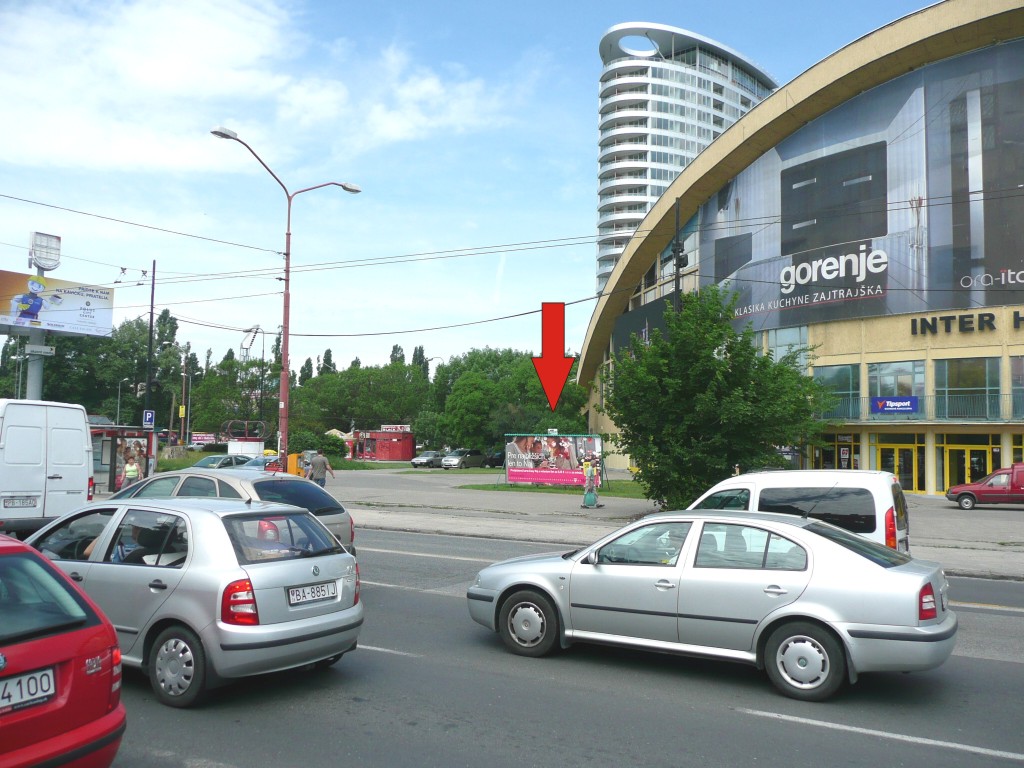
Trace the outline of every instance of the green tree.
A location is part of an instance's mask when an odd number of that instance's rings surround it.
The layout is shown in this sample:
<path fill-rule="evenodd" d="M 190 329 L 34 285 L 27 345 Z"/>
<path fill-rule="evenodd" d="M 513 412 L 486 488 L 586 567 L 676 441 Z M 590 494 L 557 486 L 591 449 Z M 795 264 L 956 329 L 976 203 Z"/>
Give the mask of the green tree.
<path fill-rule="evenodd" d="M 396 363 L 405 365 L 405 354 L 403 348 L 399 345 L 394 345 L 390 354 L 390 361 L 393 365 Z"/>
<path fill-rule="evenodd" d="M 335 364 L 334 364 L 331 350 L 327 348 L 322 356 L 322 360 L 317 370 L 317 375 L 324 375 L 338 372 Z"/>
<path fill-rule="evenodd" d="M 307 358 L 299 370 L 298 382 L 299 386 L 305 385 L 309 380 L 313 378 L 313 363 L 311 358 Z"/>
<path fill-rule="evenodd" d="M 815 417 L 829 408 L 830 394 L 801 370 L 800 360 L 809 350 L 793 349 L 777 360 L 759 353 L 751 327 L 737 333 L 731 324 L 736 297 L 711 287 L 682 298 L 680 312 L 666 311 L 664 333 L 656 329 L 647 344 L 634 337 L 629 349 L 616 356 L 604 409 L 621 431 L 614 439 L 631 455 L 646 495 L 672 508 L 683 508 L 710 486 L 732 473 L 734 467 L 751 468 L 785 465 L 777 449 L 784 446 L 802 446 L 815 443 L 827 426 Z"/>

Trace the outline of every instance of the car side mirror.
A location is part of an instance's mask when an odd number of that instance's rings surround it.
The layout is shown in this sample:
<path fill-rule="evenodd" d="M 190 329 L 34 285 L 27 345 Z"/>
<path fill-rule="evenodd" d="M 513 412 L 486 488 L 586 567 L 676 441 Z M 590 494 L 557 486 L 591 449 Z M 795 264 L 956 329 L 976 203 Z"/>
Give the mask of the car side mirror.
<path fill-rule="evenodd" d="M 583 558 L 583 562 L 590 565 L 596 565 L 598 562 L 598 550 L 595 549 L 591 551 Z"/>

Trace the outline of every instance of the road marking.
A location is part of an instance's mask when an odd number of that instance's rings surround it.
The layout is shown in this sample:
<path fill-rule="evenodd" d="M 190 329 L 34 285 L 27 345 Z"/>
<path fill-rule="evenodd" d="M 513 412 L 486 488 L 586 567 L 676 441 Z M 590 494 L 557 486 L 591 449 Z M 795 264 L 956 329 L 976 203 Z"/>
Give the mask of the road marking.
<path fill-rule="evenodd" d="M 1024 608 L 994 604 L 968 603 L 969 602 L 950 601 L 949 605 L 952 607 L 970 609 L 989 610 L 1005 612 L 1009 612 L 1024 613 Z"/>
<path fill-rule="evenodd" d="M 428 589 L 412 586 L 370 581 L 361 578 L 361 584 L 364 585 L 410 591 L 448 597 L 457 597 L 465 600 L 465 587 L 457 585 L 451 588 L 461 590 L 457 593 L 454 593 L 449 590 Z M 464 583 L 468 585 L 469 581 Z"/>
<path fill-rule="evenodd" d="M 837 730 L 873 736 L 920 745 L 933 746 L 974 754 L 1001 758 L 1024 762 L 1024 754 L 984 748 L 884 731 L 851 726 L 770 712 L 741 708 L 735 708 L 738 712 L 760 717 L 779 720 Z"/>
<path fill-rule="evenodd" d="M 358 552 L 369 552 L 417 557 L 422 557 L 458 561 L 473 562 L 489 564 L 496 562 L 492 559 L 485 559 L 439 554 L 373 548 L 358 546 Z"/>
<path fill-rule="evenodd" d="M 363 645 L 361 644 L 357 646 L 357 650 L 365 650 L 400 656 L 415 658 L 423 658 L 422 654 L 413 653 L 378 647 Z"/>

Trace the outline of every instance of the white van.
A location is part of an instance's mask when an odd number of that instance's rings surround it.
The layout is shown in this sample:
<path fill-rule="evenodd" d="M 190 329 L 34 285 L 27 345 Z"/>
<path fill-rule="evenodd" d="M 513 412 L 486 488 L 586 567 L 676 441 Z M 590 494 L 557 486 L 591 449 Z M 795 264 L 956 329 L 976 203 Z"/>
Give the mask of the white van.
<path fill-rule="evenodd" d="M 92 499 L 93 485 L 93 465 L 91 433 L 85 408 L 80 405 L 44 401 L 0 399 L 0 531 L 12 533 L 23 538 L 53 518 L 84 504 Z"/>
<path fill-rule="evenodd" d="M 872 470 L 779 470 L 747 473 L 731 477 L 717 484 L 690 505 L 689 509 L 703 509 L 748 510 L 789 514 L 819 519 L 900 551 L 909 552 L 909 518 L 906 500 L 898 480 L 892 473 Z"/>

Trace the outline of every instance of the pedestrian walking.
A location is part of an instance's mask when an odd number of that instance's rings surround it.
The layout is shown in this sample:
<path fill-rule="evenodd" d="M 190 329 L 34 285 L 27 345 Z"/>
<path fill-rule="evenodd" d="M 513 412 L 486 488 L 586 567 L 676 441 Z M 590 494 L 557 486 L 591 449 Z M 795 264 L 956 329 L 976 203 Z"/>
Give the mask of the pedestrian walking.
<path fill-rule="evenodd" d="M 325 487 L 327 473 L 330 473 L 332 479 L 335 477 L 333 469 L 328 460 L 323 454 L 322 449 L 318 449 L 316 455 L 312 458 L 307 475 L 307 477 L 322 487 Z"/>

